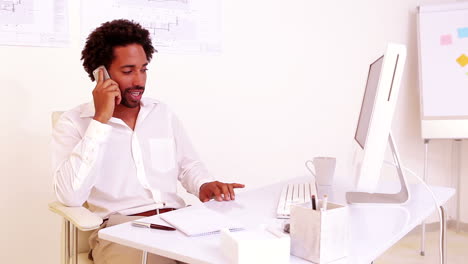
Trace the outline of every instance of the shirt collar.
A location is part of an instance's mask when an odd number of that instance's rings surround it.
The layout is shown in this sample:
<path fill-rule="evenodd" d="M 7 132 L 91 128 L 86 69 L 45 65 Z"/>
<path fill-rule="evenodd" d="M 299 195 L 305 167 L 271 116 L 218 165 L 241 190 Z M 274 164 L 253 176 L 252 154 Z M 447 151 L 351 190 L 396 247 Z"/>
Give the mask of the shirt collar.
<path fill-rule="evenodd" d="M 88 103 L 83 105 L 80 117 L 92 117 L 95 115 L 95 111 L 94 102 L 92 101 Z M 148 98 L 142 98 L 140 102 L 141 108 L 146 108 L 150 107 L 159 103 L 159 101 L 154 99 Z"/>

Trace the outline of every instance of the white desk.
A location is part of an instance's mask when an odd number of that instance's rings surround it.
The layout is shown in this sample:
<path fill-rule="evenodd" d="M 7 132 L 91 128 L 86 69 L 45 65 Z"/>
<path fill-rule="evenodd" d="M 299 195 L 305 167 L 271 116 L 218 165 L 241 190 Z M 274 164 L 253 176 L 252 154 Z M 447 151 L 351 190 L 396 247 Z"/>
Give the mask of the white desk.
<path fill-rule="evenodd" d="M 428 192 L 420 185 L 411 185 L 410 188 L 412 197 L 409 202 L 401 206 L 350 206 L 350 255 L 344 263 L 369 264 L 404 236 L 435 210 L 434 204 Z M 188 237 L 178 231 L 172 232 L 134 227 L 129 223 L 118 225 L 104 229 L 99 232 L 100 238 L 124 245 L 189 263 L 228 263 L 220 249 L 220 235 L 214 235 L 199 237 Z M 247 228 L 253 228 L 263 224 L 276 223 L 281 220 L 276 219 L 275 215 L 277 203 L 281 190 L 285 183 L 278 183 L 258 189 L 245 191 L 236 195 L 236 200 L 228 202 L 218 202 L 212 201 L 205 204 L 209 207 L 232 217 L 245 224 Z M 439 202 L 443 204 L 454 195 L 454 189 L 442 187 L 432 187 Z M 345 189 L 338 186 L 333 191 L 319 190 L 319 194 L 323 192 L 329 192 L 330 200 L 335 202 L 344 203 Z M 296 257 L 291 256 L 290 263 L 311 263 Z M 150 218 L 158 218 L 157 215 Z"/>

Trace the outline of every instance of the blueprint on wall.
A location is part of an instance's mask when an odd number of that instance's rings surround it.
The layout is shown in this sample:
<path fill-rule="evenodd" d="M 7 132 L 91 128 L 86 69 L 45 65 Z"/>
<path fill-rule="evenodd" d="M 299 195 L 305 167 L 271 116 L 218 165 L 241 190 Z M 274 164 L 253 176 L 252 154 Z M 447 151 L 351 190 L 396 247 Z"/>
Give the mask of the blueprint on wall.
<path fill-rule="evenodd" d="M 83 47 L 87 36 L 91 31 L 103 23 L 114 19 L 123 18 L 136 21 L 146 28 L 150 31 L 153 43 L 158 52 L 167 53 L 219 53 L 221 50 L 221 0 L 103 0 L 99 1 L 89 0 L 81 0 L 81 42 Z"/>
<path fill-rule="evenodd" d="M 0 45 L 46 46 L 55 47 L 63 47 L 69 45 L 69 29 L 68 0 L 0 0 Z"/>

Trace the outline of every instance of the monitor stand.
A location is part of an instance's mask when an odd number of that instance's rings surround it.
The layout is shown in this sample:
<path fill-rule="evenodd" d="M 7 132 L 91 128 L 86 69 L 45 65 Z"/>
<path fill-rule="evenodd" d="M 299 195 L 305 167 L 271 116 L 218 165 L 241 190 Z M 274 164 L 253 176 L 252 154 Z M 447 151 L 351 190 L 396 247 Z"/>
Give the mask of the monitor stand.
<path fill-rule="evenodd" d="M 380 204 L 400 204 L 404 203 L 409 200 L 410 195 L 407 182 L 405 176 L 404 176 L 402 167 L 400 162 L 399 155 L 392 137 L 390 132 L 388 140 L 392 153 L 393 158 L 396 165 L 396 169 L 399 177 L 401 188 L 398 193 L 379 193 L 357 192 L 347 192 L 346 195 L 347 202 L 351 204 L 373 204 L 371 203 Z"/>

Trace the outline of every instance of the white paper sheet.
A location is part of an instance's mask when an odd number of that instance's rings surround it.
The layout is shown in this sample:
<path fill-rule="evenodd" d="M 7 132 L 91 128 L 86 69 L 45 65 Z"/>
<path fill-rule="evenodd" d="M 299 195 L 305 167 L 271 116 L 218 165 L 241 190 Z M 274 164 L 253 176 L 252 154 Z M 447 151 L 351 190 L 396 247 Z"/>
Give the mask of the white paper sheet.
<path fill-rule="evenodd" d="M 65 47 L 70 44 L 69 35 L 68 0 L 10 0 L 8 1 L 0 0 L 0 45 L 42 46 L 57 47 Z"/>

